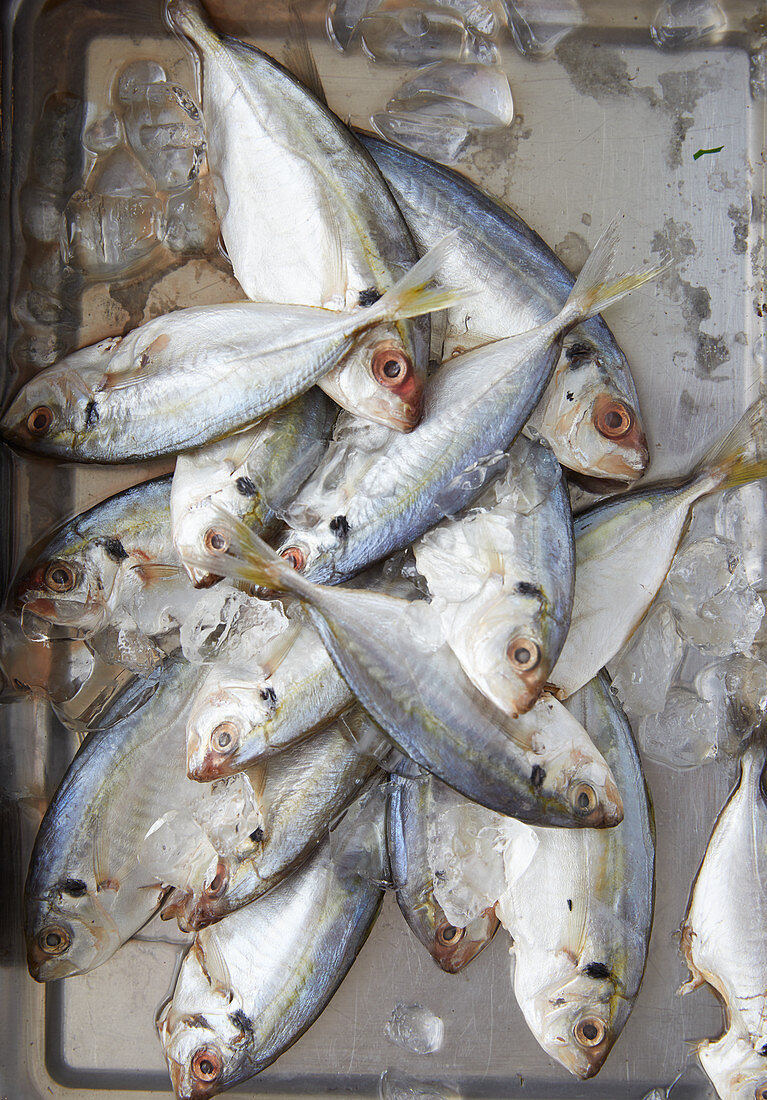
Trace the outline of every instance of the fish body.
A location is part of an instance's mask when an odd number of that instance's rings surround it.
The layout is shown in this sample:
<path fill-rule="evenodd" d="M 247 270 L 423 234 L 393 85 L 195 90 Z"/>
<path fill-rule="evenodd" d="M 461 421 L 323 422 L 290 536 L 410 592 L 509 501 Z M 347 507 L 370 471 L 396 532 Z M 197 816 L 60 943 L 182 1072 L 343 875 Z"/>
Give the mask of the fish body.
<path fill-rule="evenodd" d="M 496 706 L 515 717 L 531 707 L 547 682 L 567 636 L 574 586 L 574 547 L 569 497 L 559 464 L 548 444 L 519 436 L 511 448 L 506 472 L 481 495 L 466 515 L 447 518 L 418 541 L 413 548 L 419 572 L 426 578 L 434 607 L 441 616 L 448 642 L 472 681 Z"/>
<path fill-rule="evenodd" d="M 419 256 L 402 216 L 375 163 L 351 132 L 299 81 L 259 49 L 231 38 L 223 39 L 206 23 L 199 6 L 191 0 L 174 0 L 167 6 L 171 23 L 195 45 L 202 59 L 202 104 L 208 153 L 222 237 L 237 280 L 250 299 L 350 311 L 389 290 Z M 429 323 L 393 319 L 379 323 L 320 384 L 337 401 L 351 411 L 405 431 L 413 427 L 420 414 L 420 394 L 428 363 Z M 389 351 L 400 370 L 390 378 L 379 370 L 380 351 Z"/>
<path fill-rule="evenodd" d="M 582 721 L 610 764 L 623 796 L 624 820 L 612 830 L 535 830 L 531 858 L 527 835 L 523 837 L 524 864 L 515 864 L 513 843 L 507 849 L 507 891 L 497 904 L 497 913 L 513 940 L 514 992 L 529 1026 L 542 1047 L 574 1075 L 587 1079 L 598 1072 L 630 1014 L 643 975 L 652 921 L 654 886 L 654 824 L 639 757 L 626 717 L 612 696 L 604 673 L 568 701 L 577 718 Z M 514 833 L 531 831 L 513 822 L 508 826 L 513 841 Z"/>
<path fill-rule="evenodd" d="M 217 876 L 223 876 L 225 884 L 222 890 L 220 880 L 214 892 L 207 888 L 186 893 L 176 905 L 171 901 L 162 913 L 165 918 L 170 906 L 184 929 L 199 929 L 238 909 L 265 894 L 301 865 L 328 831 L 336 816 L 355 798 L 378 771 L 377 753 L 385 756 L 390 747 L 383 734 L 358 706 L 309 740 L 269 759 L 263 769 L 259 784 L 259 805 L 263 819 L 253 849 L 218 864 Z"/>
<path fill-rule="evenodd" d="M 178 457 L 173 476 L 170 506 L 174 545 L 180 558 L 204 547 L 206 538 L 214 537 L 217 511 L 221 509 L 235 515 L 263 536 L 274 523 L 277 510 L 286 505 L 300 483 L 300 471 L 306 476 L 318 462 L 335 416 L 335 407 L 314 388 L 249 429 Z M 203 588 L 216 579 L 187 567 L 193 584 Z"/>
<path fill-rule="evenodd" d="M 767 919 L 767 804 L 765 793 L 765 745 L 755 743 L 743 754 L 738 782 L 717 820 L 693 886 L 682 930 L 682 949 L 691 974 L 682 993 L 708 982 L 723 1005 L 726 1029 L 720 1038 L 699 1043 L 696 1054 L 722 1100 L 750 1100 L 767 1096 L 767 955 L 764 942 Z"/>
<path fill-rule="evenodd" d="M 441 359 L 448 360 L 452 355 L 539 326 L 561 309 L 576 280 L 546 243 L 511 209 L 487 196 L 457 172 L 365 134 L 359 139 L 371 153 L 398 202 L 420 252 L 425 252 L 448 231 L 459 230 L 451 263 L 466 285 L 477 292 L 470 302 L 453 307 L 446 313 Z M 643 474 L 649 460 L 634 383 L 626 359 L 602 318 L 596 315 L 574 328 L 565 341 L 556 370 L 530 422 L 548 439 L 561 463 L 579 474 L 629 483 Z"/>
<path fill-rule="evenodd" d="M 387 843 L 398 904 L 409 926 L 442 969 L 449 973 L 461 972 L 493 938 L 499 923 L 492 908 L 487 908 L 465 926 L 455 926 L 449 921 L 434 892 L 434 875 L 429 863 L 428 838 L 431 808 L 431 794 L 436 781 L 430 777 L 412 778 L 408 776 L 392 775 L 389 783 L 387 813 Z"/>
<path fill-rule="evenodd" d="M 179 1100 L 203 1100 L 261 1072 L 300 1037 L 327 1005 L 361 949 L 377 915 L 383 895 L 383 888 L 366 878 L 343 873 L 333 864 L 327 840 L 299 870 L 263 897 L 198 933 L 181 967 L 173 997 L 159 1015 L 158 1028 L 175 1093 Z"/>

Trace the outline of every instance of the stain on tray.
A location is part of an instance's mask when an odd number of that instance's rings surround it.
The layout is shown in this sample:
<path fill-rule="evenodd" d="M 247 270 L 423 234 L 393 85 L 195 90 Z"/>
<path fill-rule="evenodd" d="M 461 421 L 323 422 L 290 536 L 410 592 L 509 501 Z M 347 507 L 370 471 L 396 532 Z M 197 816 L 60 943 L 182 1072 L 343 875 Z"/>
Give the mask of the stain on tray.
<path fill-rule="evenodd" d="M 589 245 L 583 236 L 573 231 L 568 231 L 561 242 L 555 245 L 554 250 L 556 254 L 574 276 L 579 273 L 590 253 Z"/>
<path fill-rule="evenodd" d="M 746 254 L 748 246 L 749 220 L 749 205 L 741 207 L 731 204 L 728 210 L 728 217 L 732 223 L 734 240 L 733 247 L 734 254 Z"/>

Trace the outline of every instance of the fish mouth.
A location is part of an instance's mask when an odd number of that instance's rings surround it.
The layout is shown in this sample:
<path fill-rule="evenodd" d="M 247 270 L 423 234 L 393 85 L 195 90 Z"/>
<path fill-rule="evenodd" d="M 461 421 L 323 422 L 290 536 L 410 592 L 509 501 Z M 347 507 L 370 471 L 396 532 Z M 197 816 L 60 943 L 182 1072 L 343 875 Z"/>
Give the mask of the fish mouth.
<path fill-rule="evenodd" d="M 604 793 L 604 804 L 602 808 L 602 819 L 600 823 L 603 827 L 612 827 L 622 823 L 624 816 L 624 811 L 622 799 L 616 784 L 610 779 L 605 782 Z"/>
<path fill-rule="evenodd" d="M 201 760 L 195 760 L 193 755 L 189 757 L 187 773 L 189 778 L 201 782 L 210 782 L 216 779 L 235 773 L 236 769 L 232 768 L 231 755 L 222 754 L 211 749 L 206 752 Z"/>

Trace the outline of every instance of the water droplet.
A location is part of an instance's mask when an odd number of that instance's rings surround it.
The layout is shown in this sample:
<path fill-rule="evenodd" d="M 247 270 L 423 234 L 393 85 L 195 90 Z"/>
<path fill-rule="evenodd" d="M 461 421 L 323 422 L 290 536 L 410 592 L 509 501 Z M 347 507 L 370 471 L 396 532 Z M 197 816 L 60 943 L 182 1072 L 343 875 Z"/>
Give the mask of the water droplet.
<path fill-rule="evenodd" d="M 419 1005 L 409 1005 L 399 1004 L 395 1008 L 385 1028 L 386 1036 L 390 1041 L 419 1054 L 435 1053 L 442 1046 L 444 1031 L 443 1021 L 428 1009 Z"/>
<path fill-rule="evenodd" d="M 654 43 L 661 48 L 677 48 L 692 44 L 704 38 L 721 33 L 726 27 L 726 17 L 721 7 L 713 0 L 668 0 L 658 10 L 651 28 L 651 36 Z"/>

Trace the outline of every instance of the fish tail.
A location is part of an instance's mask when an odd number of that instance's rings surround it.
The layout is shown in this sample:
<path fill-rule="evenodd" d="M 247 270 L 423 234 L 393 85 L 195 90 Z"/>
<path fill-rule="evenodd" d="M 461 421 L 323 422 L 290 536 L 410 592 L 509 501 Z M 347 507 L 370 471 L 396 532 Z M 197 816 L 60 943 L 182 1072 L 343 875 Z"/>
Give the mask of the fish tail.
<path fill-rule="evenodd" d="M 712 479 L 709 492 L 738 486 L 767 476 L 767 397 L 761 396 L 748 408 L 741 418 L 704 456 L 698 465 L 696 473 L 703 478 Z"/>
<path fill-rule="evenodd" d="M 166 0 L 163 13 L 166 22 L 171 29 L 183 35 L 199 45 L 203 44 L 207 39 L 216 37 L 206 18 L 205 10 L 199 0 Z"/>
<path fill-rule="evenodd" d="M 204 537 L 207 550 L 185 555 L 185 563 L 219 576 L 225 576 L 258 586 L 303 597 L 313 586 L 294 569 L 287 560 L 281 557 L 241 521 L 222 508 L 214 505 L 211 510 L 216 513 Z"/>
<path fill-rule="evenodd" d="M 618 301 L 633 290 L 655 278 L 668 267 L 668 263 L 648 267 L 644 269 L 617 274 L 611 274 L 617 248 L 620 241 L 619 220 L 616 215 L 601 235 L 578 276 L 562 312 L 571 314 L 576 324 L 600 312 L 608 306 Z"/>
<path fill-rule="evenodd" d="M 413 317 L 453 306 L 471 296 L 471 291 L 439 286 L 435 287 L 428 286 L 437 276 L 457 237 L 457 229 L 448 234 L 432 248 L 391 288 L 374 304 L 363 311 L 367 322 L 382 320 L 394 320 Z"/>

